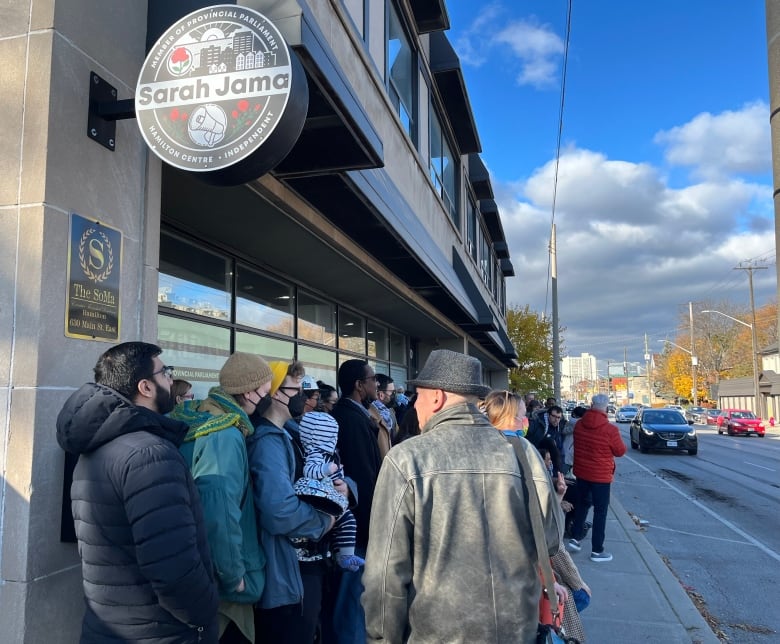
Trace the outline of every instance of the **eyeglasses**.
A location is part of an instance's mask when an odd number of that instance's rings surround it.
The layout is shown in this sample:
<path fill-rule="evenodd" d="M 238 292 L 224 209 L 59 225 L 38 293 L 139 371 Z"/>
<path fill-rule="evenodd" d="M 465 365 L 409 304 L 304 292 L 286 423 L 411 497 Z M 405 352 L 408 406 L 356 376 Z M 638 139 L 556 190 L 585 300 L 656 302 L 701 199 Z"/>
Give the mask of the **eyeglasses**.
<path fill-rule="evenodd" d="M 560 415 L 550 414 L 550 419 L 558 419 L 558 420 L 562 418 L 562 416 Z"/>
<path fill-rule="evenodd" d="M 175 367 L 171 366 L 163 366 L 160 370 L 152 372 L 151 377 L 162 373 L 167 379 L 172 379 L 174 371 L 175 371 Z"/>

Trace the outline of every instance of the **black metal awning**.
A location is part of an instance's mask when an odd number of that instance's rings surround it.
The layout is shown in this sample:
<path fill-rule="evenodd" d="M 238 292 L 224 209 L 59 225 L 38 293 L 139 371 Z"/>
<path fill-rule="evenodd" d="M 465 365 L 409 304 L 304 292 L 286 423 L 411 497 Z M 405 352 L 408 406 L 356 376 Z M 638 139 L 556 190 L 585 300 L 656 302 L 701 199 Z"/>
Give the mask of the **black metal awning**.
<path fill-rule="evenodd" d="M 450 28 L 449 18 L 446 9 L 444 0 L 410 0 L 409 4 L 415 21 L 418 33 L 422 34 L 440 30 L 446 30 Z"/>
<path fill-rule="evenodd" d="M 460 61 L 446 36 L 443 32 L 432 32 L 430 36 L 430 67 L 443 102 L 443 107 L 447 112 L 460 153 L 465 154 L 477 153 L 481 151 L 481 146 L 462 71 Z"/>

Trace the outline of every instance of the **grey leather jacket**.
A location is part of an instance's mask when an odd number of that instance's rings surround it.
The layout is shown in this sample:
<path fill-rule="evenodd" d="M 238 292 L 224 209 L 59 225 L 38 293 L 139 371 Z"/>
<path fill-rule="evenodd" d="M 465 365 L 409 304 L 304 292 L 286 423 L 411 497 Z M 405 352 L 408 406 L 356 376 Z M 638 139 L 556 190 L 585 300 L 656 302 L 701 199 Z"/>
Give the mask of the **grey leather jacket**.
<path fill-rule="evenodd" d="M 436 413 L 422 430 L 422 434 L 393 447 L 384 460 L 374 495 L 362 601 L 366 616 L 368 642 L 411 643 L 530 643 L 535 641 L 541 585 L 537 567 L 537 556 L 519 468 L 513 448 L 475 406 L 463 403 Z M 523 439 L 540 499 L 549 554 L 557 553 L 562 537 L 563 521 L 559 503 L 540 455 Z"/>

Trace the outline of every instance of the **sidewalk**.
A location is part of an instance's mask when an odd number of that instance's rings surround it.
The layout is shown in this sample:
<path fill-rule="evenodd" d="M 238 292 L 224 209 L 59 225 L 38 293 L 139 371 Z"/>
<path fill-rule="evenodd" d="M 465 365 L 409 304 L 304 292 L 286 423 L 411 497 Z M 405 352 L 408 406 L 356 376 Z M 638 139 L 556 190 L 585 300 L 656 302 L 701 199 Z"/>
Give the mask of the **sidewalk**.
<path fill-rule="evenodd" d="M 590 606 L 580 614 L 589 644 L 601 644 L 647 642 L 670 644 L 720 644 L 718 640 L 678 581 L 623 508 L 613 489 L 606 527 L 606 548 L 614 557 L 611 562 L 597 563 L 591 561 L 589 535 L 583 542 L 582 551 L 571 555 L 585 581 L 591 588 L 593 595 Z"/>

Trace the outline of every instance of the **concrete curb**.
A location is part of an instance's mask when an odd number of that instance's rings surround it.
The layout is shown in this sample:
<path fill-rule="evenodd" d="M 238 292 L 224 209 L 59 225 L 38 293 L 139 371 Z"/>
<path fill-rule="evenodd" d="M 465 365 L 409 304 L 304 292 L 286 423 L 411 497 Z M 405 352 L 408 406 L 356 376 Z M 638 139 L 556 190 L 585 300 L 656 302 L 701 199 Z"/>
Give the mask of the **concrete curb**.
<path fill-rule="evenodd" d="M 613 489 L 610 501 L 610 507 L 618 522 L 637 551 L 665 597 L 682 625 L 691 636 L 693 641 L 703 644 L 721 644 L 721 640 L 716 636 L 678 580 L 663 561 L 660 556 L 628 514 L 616 496 Z"/>

